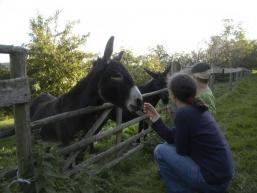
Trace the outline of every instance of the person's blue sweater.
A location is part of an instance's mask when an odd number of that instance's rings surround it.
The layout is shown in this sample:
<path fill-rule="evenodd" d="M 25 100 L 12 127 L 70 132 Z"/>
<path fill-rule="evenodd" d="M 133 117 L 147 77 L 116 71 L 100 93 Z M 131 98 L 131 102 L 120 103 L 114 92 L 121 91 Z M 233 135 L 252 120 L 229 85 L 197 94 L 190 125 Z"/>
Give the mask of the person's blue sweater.
<path fill-rule="evenodd" d="M 153 129 L 166 141 L 171 144 L 175 144 L 177 153 L 181 155 L 186 155 L 190 157 L 198 164 L 205 179 L 207 183 L 212 184 L 220 184 L 230 181 L 234 173 L 234 165 L 232 155 L 229 147 L 226 140 L 217 123 L 212 116 L 208 111 L 204 112 L 203 113 L 196 108 L 191 105 L 187 105 L 180 108 L 176 111 L 175 120 L 175 127 L 171 129 L 165 126 L 161 119 L 159 119 L 154 123 L 152 125 Z"/>

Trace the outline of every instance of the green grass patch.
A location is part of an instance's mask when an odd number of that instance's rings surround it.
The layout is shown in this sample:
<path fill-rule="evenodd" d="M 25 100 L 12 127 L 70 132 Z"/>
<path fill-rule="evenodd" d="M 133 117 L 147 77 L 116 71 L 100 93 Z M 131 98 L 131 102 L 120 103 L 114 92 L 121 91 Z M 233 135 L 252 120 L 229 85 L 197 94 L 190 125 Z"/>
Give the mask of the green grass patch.
<path fill-rule="evenodd" d="M 220 97 L 221 96 L 223 96 L 228 90 L 228 84 L 227 82 L 223 83 L 225 82 L 219 82 L 215 83 L 215 84 L 212 90 L 214 95 L 216 99 Z"/>
<path fill-rule="evenodd" d="M 3 138 L 5 139 L 0 139 L 0 170 L 4 170 L 4 169 L 16 167 L 14 166 L 18 163 L 16 163 L 16 155 L 15 136 L 11 136 L 13 137 Z M 0 128 L 2 128 L 6 126 L 11 125 L 15 122 L 14 121 L 12 118 L 7 118 L 7 119 L 0 121 Z"/>
<path fill-rule="evenodd" d="M 230 193 L 244 193 L 257 192 L 257 134 L 257 117 L 256 119 L 257 111 L 257 91 L 256 87 L 257 83 L 257 75 L 252 75 L 252 76 L 242 81 L 235 86 L 232 91 L 227 93 L 220 98 L 217 103 L 217 117 L 216 117 L 225 133 L 231 147 L 234 156 L 236 167 L 236 174 L 234 179 L 230 187 Z"/>
<path fill-rule="evenodd" d="M 101 174 L 101 177 L 108 179 L 111 184 L 111 186 L 105 188 L 105 192 L 108 193 L 155 193 L 160 192 L 164 193 L 165 189 L 164 185 L 160 178 L 158 171 L 157 166 L 150 155 L 145 153 L 144 151 L 141 151 L 132 156 L 127 160 L 118 165 L 119 166 L 114 167 L 112 171 L 109 171 L 104 174 Z"/>

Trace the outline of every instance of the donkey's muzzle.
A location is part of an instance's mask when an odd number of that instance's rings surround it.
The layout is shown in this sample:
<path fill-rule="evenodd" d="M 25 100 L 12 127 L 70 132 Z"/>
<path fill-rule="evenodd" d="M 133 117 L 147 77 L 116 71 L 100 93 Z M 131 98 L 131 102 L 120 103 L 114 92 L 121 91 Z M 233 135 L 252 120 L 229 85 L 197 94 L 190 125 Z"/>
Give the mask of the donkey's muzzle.
<path fill-rule="evenodd" d="M 130 104 L 129 109 L 131 111 L 138 111 L 143 109 L 143 101 L 140 99 L 136 99 L 136 100 L 135 104 Z"/>
<path fill-rule="evenodd" d="M 130 95 L 126 103 L 126 105 L 127 109 L 131 112 L 141 110 L 143 107 L 143 99 L 141 94 L 139 90 L 135 85 L 134 87 L 132 87 L 130 91 Z"/>

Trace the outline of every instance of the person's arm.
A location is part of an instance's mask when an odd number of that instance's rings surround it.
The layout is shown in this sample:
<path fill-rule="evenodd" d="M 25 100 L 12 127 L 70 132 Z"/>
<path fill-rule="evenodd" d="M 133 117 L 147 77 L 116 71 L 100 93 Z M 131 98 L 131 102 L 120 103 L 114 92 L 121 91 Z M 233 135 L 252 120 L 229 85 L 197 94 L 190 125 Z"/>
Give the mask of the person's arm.
<path fill-rule="evenodd" d="M 174 127 L 171 129 L 166 126 L 161 119 L 160 117 L 157 121 L 152 124 L 152 128 L 157 132 L 159 136 L 167 142 L 171 144 L 172 143 L 174 143 L 175 129 Z"/>
<path fill-rule="evenodd" d="M 152 122 L 153 122 L 152 127 L 160 136 L 162 138 L 169 143 L 174 143 L 174 137 L 175 133 L 174 129 L 171 130 L 167 127 L 165 125 L 161 119 L 160 116 L 154 107 L 149 103 L 144 103 L 144 113 L 146 113 L 149 117 Z"/>

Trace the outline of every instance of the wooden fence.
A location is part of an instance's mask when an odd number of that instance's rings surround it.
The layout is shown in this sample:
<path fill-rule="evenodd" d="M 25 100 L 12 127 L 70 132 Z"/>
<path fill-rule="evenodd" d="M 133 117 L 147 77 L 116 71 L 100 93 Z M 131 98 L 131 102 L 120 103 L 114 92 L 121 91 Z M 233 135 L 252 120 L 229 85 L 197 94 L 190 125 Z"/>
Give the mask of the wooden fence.
<path fill-rule="evenodd" d="M 228 89 L 232 89 L 233 85 L 239 81 L 243 79 L 251 74 L 251 71 L 247 69 L 243 68 L 219 68 L 218 70 L 214 70 L 211 76 L 210 86 L 212 89 L 215 85 L 215 83 L 222 82 L 226 82 L 228 83 L 227 87 Z"/>

